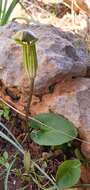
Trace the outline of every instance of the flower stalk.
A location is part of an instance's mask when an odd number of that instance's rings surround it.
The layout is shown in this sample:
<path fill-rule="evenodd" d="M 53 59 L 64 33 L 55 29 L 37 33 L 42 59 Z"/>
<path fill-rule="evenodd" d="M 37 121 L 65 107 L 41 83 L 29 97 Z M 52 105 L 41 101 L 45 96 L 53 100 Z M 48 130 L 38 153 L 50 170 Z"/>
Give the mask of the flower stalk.
<path fill-rule="evenodd" d="M 29 94 L 28 101 L 26 109 L 26 123 L 28 122 L 28 118 L 30 106 L 32 98 L 34 86 L 34 81 L 36 76 L 38 64 L 37 60 L 36 45 L 37 38 L 33 35 L 34 34 L 26 30 L 22 30 L 22 31 L 17 32 L 15 36 L 14 37 L 14 38 L 18 44 L 20 44 L 22 48 L 23 54 L 23 58 L 24 62 L 23 62 L 25 70 L 27 73 L 29 80 L 30 83 L 29 88 L 30 89 Z"/>

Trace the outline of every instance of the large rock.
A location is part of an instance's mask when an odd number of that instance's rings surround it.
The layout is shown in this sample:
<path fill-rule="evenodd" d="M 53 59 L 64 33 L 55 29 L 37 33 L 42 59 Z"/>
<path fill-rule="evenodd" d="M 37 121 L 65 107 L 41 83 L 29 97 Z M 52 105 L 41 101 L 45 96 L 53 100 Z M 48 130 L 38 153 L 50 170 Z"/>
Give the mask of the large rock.
<path fill-rule="evenodd" d="M 37 47 L 38 63 L 38 69 L 37 76 L 35 82 L 34 94 L 43 94 L 48 91 L 48 87 L 58 82 L 63 80 L 63 78 L 67 76 L 67 78 L 71 77 L 84 76 L 86 75 L 87 66 L 86 65 L 86 59 L 87 57 L 85 52 L 84 49 L 82 51 L 82 47 L 78 48 L 73 45 L 73 34 L 67 33 L 64 36 L 64 33 L 56 28 L 52 26 L 40 25 L 36 26 L 36 25 L 28 27 L 24 25 L 20 25 L 16 23 L 12 23 L 8 25 L 0 28 L 0 45 L 1 43 L 0 50 L 0 78 L 6 87 L 7 86 L 11 87 L 15 86 L 18 88 L 24 88 L 24 89 L 29 87 L 28 80 L 23 68 L 23 61 L 22 56 L 21 49 L 12 39 L 13 34 L 17 31 L 23 28 L 29 28 L 27 29 L 33 31 L 36 36 L 38 39 Z"/>
<path fill-rule="evenodd" d="M 90 158 L 90 79 L 80 79 L 73 81 L 70 83 L 66 84 L 65 89 L 69 88 L 69 92 L 63 92 L 63 95 L 56 97 L 51 106 L 51 110 L 52 110 L 57 113 L 65 116 L 66 117 L 75 124 L 76 128 L 77 126 L 79 130 L 79 133 L 82 139 L 83 139 L 88 143 L 82 143 L 82 151 L 84 155 L 88 158 Z M 67 91 L 66 89 L 65 91 Z"/>
<path fill-rule="evenodd" d="M 79 133 L 82 139 L 86 141 L 86 143 L 82 143 L 82 151 L 84 155 L 88 158 L 90 158 L 90 79 L 80 78 L 76 79 L 75 79 L 63 82 L 62 84 L 58 84 L 55 88 L 53 93 L 43 96 L 42 101 L 43 102 L 38 103 L 35 105 L 33 101 L 32 106 L 32 113 L 35 114 L 43 112 L 47 112 L 52 111 L 55 113 L 62 115 L 67 118 L 75 124 L 79 131 Z"/>

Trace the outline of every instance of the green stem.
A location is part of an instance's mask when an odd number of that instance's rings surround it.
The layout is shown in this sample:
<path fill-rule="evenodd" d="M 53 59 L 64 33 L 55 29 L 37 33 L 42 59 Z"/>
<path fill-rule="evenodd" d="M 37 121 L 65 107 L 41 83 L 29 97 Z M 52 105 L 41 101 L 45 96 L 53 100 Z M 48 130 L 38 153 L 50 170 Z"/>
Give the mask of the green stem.
<path fill-rule="evenodd" d="M 33 92 L 34 82 L 34 78 L 31 78 L 30 83 L 30 88 L 29 86 L 30 91 L 29 92 L 29 96 L 27 105 L 26 110 L 26 124 L 28 121 L 29 111 L 32 98 Z"/>
<path fill-rule="evenodd" d="M 28 125 L 28 119 L 30 107 L 32 99 L 33 92 L 34 82 L 34 78 L 31 78 L 30 83 L 29 91 L 29 95 L 27 104 L 26 108 L 25 112 L 26 110 L 26 115 L 25 122 L 26 130 L 27 138 L 28 148 L 29 150 L 29 145 L 31 137 L 30 136 L 30 127 Z"/>

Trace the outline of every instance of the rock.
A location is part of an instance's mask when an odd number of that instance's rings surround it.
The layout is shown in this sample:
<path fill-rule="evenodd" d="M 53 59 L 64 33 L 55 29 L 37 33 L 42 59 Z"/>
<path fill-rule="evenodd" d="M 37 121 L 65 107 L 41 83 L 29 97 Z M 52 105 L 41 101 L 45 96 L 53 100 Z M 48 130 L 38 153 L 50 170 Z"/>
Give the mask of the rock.
<path fill-rule="evenodd" d="M 62 115 L 74 123 L 74 125 L 78 128 L 80 137 L 85 141 L 86 141 L 86 143 L 82 143 L 81 147 L 82 151 L 85 157 L 90 158 L 90 79 L 81 78 L 77 78 L 79 79 L 68 80 L 60 84 L 60 83 L 56 86 L 53 93 L 52 94 L 44 95 L 42 99 L 42 102 L 37 103 L 36 106 L 32 104 L 32 113 L 35 114 L 39 113 L 52 111 L 53 112 Z"/>
<path fill-rule="evenodd" d="M 42 25 L 35 25 L 28 27 L 25 25 L 21 25 L 16 23 L 12 23 L 10 24 L 0 28 L 0 44 L 3 44 L 0 48 L 0 79 L 6 87 L 7 86 L 11 87 L 15 86 L 20 89 L 21 88 L 28 89 L 29 85 L 28 79 L 22 65 L 23 65 L 23 61 L 21 51 L 21 49 L 12 39 L 13 34 L 17 31 L 23 28 L 26 28 L 34 33 L 38 39 L 37 45 L 38 65 L 38 69 L 37 76 L 35 82 L 34 94 L 38 95 L 46 93 L 48 91 L 48 87 L 58 82 L 63 80 L 64 76 L 65 77 L 71 78 L 69 77 L 85 76 L 87 68 L 86 63 L 86 54 L 84 50 L 80 50 L 83 48 L 78 48 L 73 45 L 72 39 L 74 38 L 72 34 L 68 34 L 67 32 L 64 36 L 63 32 L 52 26 Z"/>
<path fill-rule="evenodd" d="M 87 166 L 83 165 L 81 165 L 81 177 L 82 183 L 86 184 L 90 184 L 90 168 L 87 163 Z M 84 189 L 89 190 L 90 190 L 90 187 Z"/>
<path fill-rule="evenodd" d="M 82 151 L 85 157 L 90 158 L 90 79 L 80 79 L 78 80 L 73 81 L 66 85 L 65 89 L 69 88 L 69 93 L 65 92 L 63 92 L 63 95 L 56 97 L 51 105 L 51 110 L 59 114 L 63 115 L 75 124 L 76 128 L 77 126 L 79 130 L 79 133 L 82 139 L 83 139 L 88 143 L 82 143 Z M 72 89 L 72 84 L 73 86 L 74 92 Z M 70 86 L 70 87 L 68 86 L 69 84 Z"/>

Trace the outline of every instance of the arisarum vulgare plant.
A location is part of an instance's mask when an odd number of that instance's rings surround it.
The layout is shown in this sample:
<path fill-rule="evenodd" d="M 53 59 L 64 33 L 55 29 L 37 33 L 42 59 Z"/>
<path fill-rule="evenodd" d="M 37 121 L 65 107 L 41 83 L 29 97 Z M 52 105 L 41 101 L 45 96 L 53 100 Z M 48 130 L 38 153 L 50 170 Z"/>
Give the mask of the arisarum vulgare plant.
<path fill-rule="evenodd" d="M 20 44 L 22 48 L 23 52 L 23 60 L 24 60 L 23 62 L 26 73 L 27 72 L 30 83 L 30 89 L 28 102 L 26 110 L 26 120 L 28 119 L 29 109 L 30 109 L 30 105 L 32 98 L 33 90 L 34 86 L 34 82 L 36 75 L 38 64 L 37 58 L 36 47 L 37 38 L 35 37 L 33 33 L 27 30 L 22 30 L 18 32 L 17 32 L 14 37 L 14 38 L 18 44 Z"/>

